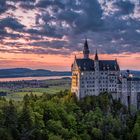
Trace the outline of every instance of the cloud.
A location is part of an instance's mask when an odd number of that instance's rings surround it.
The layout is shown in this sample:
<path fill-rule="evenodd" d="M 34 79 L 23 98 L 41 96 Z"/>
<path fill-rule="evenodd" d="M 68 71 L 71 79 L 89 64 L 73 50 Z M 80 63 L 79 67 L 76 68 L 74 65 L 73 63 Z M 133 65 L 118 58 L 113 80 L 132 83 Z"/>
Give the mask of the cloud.
<path fill-rule="evenodd" d="M 25 46 L 19 52 L 29 53 L 46 53 L 48 52 L 58 54 L 56 53 L 65 54 L 72 53 L 76 51 L 82 51 L 83 44 L 85 36 L 88 38 L 90 47 L 92 54 L 97 47 L 100 53 L 106 53 L 113 54 L 127 52 L 131 52 L 133 53 L 140 52 L 139 42 L 140 34 L 139 30 L 140 28 L 140 21 L 138 11 L 140 5 L 136 4 L 134 1 L 114 0 L 110 1 L 100 0 L 87 0 L 89 1 L 81 0 L 31 0 L 18 0 L 20 1 L 12 0 L 9 2 L 5 0 L 0 0 L 0 13 L 7 14 L 8 9 L 11 9 L 10 6 L 15 5 L 16 9 L 17 9 L 21 12 L 22 18 L 19 18 L 15 12 L 12 13 L 13 17 L 9 17 L 1 18 L 0 25 L 0 32 L 1 36 L 5 37 L 18 38 L 23 37 L 23 38 L 31 41 L 32 42 L 27 41 L 26 45 L 19 44 Z M 27 20 L 24 19 L 24 17 L 30 21 L 34 21 L 29 28 L 27 25 Z M 25 45 L 34 46 L 38 48 L 28 50 Z M 10 28 L 13 32 L 7 32 L 6 27 Z M 47 40 L 44 41 L 44 38 L 51 38 L 51 42 Z M 34 14 L 37 17 L 31 18 Z M 26 10 L 26 13 L 22 12 Z M 24 26 L 22 20 L 24 20 Z M 30 16 L 30 19 L 27 17 Z M 32 10 L 32 12 L 28 12 Z M 16 45 L 16 43 L 12 45 Z"/>
<path fill-rule="evenodd" d="M 15 6 L 11 4 L 7 3 L 7 0 L 0 0 L 0 14 L 4 13 L 5 12 L 10 9 L 14 10 L 15 8 Z"/>
<path fill-rule="evenodd" d="M 27 10 L 31 10 L 35 8 L 35 4 L 32 2 L 21 2 L 19 6 L 23 9 Z"/>
<path fill-rule="evenodd" d="M 10 27 L 8 28 L 15 30 L 20 30 L 24 28 L 25 26 L 21 24 L 21 23 L 17 21 L 17 19 L 10 17 L 9 17 L 2 19 L 0 22 L 0 28 L 3 29 L 6 27 Z"/>
<path fill-rule="evenodd" d="M 32 35 L 36 35 L 39 36 L 37 35 L 50 37 L 58 38 L 62 38 L 63 35 L 60 33 L 56 32 L 56 29 L 55 28 L 50 26 L 51 25 L 46 24 L 39 29 L 40 30 L 36 29 L 30 29 L 26 30 L 26 32 Z"/>
<path fill-rule="evenodd" d="M 44 48 L 48 48 L 48 47 L 56 49 L 60 49 L 64 48 L 65 44 L 67 44 L 67 41 L 36 41 L 38 42 L 33 42 L 28 44 L 28 45 L 33 46 L 41 47 Z"/>
<path fill-rule="evenodd" d="M 118 0 L 118 1 L 113 4 L 116 5 L 119 9 L 121 14 L 125 14 L 124 15 L 133 13 L 134 12 L 135 4 L 129 1 Z"/>
<path fill-rule="evenodd" d="M 35 4 L 36 0 L 6 0 L 4 1 L 8 1 L 16 3 L 25 2 L 25 3 L 28 2 L 34 2 Z"/>
<path fill-rule="evenodd" d="M 90 0 L 87 2 L 83 0 L 82 1 L 80 5 L 81 9 L 82 8 L 81 10 L 83 11 L 81 15 L 75 22 L 76 27 L 75 28 L 76 31 L 80 32 L 83 31 L 81 32 L 90 31 L 95 31 L 100 29 L 103 23 L 101 22 L 103 22 L 102 19 L 102 14 L 103 12 L 99 3 L 97 0 Z"/>
<path fill-rule="evenodd" d="M 24 27 L 26 27 L 19 22 L 18 21 L 16 18 L 8 17 L 5 18 L 3 18 L 0 22 L 0 39 L 4 39 L 5 37 L 9 37 L 10 39 L 14 39 L 22 37 L 25 37 L 17 32 L 23 32 L 24 31 Z M 14 31 L 17 31 L 15 34 Z"/>
<path fill-rule="evenodd" d="M 41 8 L 45 8 L 49 6 L 56 6 L 62 9 L 66 8 L 65 7 L 65 6 L 61 1 L 61 0 L 60 1 L 56 0 L 40 0 L 36 5 L 36 6 Z"/>
<path fill-rule="evenodd" d="M 5 0 L 1 0 L 0 3 L 0 13 L 2 13 L 6 11 L 7 9 L 6 1 Z"/>
<path fill-rule="evenodd" d="M 37 19 L 36 23 L 39 23 L 39 21 L 43 21 L 45 23 L 42 25 L 41 26 L 44 31 L 48 30 L 48 35 L 55 36 L 55 34 L 59 37 L 61 36 L 75 34 L 81 34 L 90 30 L 95 31 L 99 30 L 103 23 L 102 18 L 102 12 L 103 12 L 99 3 L 97 0 L 92 0 L 86 1 L 82 0 L 77 3 L 77 1 L 75 0 L 72 2 L 68 0 L 69 1 L 65 1 L 65 3 L 61 1 L 59 2 L 55 0 L 53 1 L 46 1 L 42 0 L 38 2 L 37 7 L 47 7 L 45 13 L 43 10 L 42 14 L 39 15 L 38 14 L 36 19 Z"/>

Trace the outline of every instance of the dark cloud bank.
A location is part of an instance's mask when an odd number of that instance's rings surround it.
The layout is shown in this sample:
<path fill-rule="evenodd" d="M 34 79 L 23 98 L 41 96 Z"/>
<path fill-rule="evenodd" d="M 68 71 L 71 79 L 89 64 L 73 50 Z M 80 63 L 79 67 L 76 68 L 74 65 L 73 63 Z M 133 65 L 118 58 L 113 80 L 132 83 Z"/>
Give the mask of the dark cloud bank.
<path fill-rule="evenodd" d="M 28 38 L 34 42 L 32 43 L 27 43 L 27 45 L 34 46 L 38 47 L 38 49 L 28 51 L 31 53 L 45 53 L 48 51 L 48 53 L 65 54 L 64 48 L 69 50 L 69 54 L 75 51 L 80 50 L 84 41 L 85 35 L 88 39 L 92 53 L 97 48 L 102 53 L 107 53 L 111 54 L 122 53 L 126 52 L 129 53 L 133 53 L 140 52 L 140 14 L 139 17 L 136 13 L 140 12 L 140 6 L 138 3 L 127 0 L 126 1 L 122 0 L 67 0 L 38 0 L 40 1 L 32 0 L 0 0 L 0 14 L 4 14 L 10 9 L 14 10 L 18 7 L 14 5 L 18 5 L 21 10 L 36 10 L 37 12 L 35 20 L 36 25 L 32 28 L 28 29 L 26 25 L 22 25 L 19 20 L 15 17 L 6 17 L 0 20 L 0 39 L 4 39 L 5 37 L 9 37 L 13 39 L 23 37 L 25 37 L 20 34 L 14 33 L 9 33 L 4 29 L 7 27 L 14 31 L 16 31 L 19 33 L 27 33 L 29 34 Z M 56 41 L 40 40 L 45 37 L 50 37 L 61 40 L 61 41 Z M 45 47 L 47 50 L 49 46 L 51 48 L 58 49 L 55 51 L 49 50 L 45 51 Z M 67 41 L 63 41 L 61 39 L 65 39 Z"/>

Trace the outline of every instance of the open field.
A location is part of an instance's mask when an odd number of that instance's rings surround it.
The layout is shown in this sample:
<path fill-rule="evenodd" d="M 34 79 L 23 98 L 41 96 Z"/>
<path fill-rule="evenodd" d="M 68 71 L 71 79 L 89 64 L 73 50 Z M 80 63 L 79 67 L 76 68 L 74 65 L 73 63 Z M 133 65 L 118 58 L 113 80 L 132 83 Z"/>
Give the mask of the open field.
<path fill-rule="evenodd" d="M 33 88 L 29 87 L 23 88 L 18 89 L 18 87 L 16 90 L 16 88 L 13 90 L 9 88 L 10 89 L 4 88 L 0 89 L 0 92 L 7 92 L 7 94 L 6 99 L 9 100 L 10 100 L 10 99 L 19 101 L 22 100 L 25 95 L 28 94 L 28 95 L 31 94 L 35 95 L 40 96 L 43 94 L 55 94 L 60 91 L 62 90 L 63 91 L 67 89 L 69 90 L 70 89 L 70 85 L 71 79 L 56 79 L 52 80 L 45 80 L 44 79 L 43 84 L 45 84 L 49 87 L 31 87 Z"/>

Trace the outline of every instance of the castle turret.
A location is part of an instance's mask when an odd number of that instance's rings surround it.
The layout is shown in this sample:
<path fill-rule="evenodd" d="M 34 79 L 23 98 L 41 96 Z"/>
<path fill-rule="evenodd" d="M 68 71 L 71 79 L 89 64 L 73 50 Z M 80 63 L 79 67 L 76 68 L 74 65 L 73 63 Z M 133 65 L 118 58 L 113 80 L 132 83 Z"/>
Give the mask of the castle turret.
<path fill-rule="evenodd" d="M 98 61 L 99 60 L 97 51 L 96 49 L 95 60 Z"/>
<path fill-rule="evenodd" d="M 85 59 L 88 59 L 89 57 L 89 53 L 90 53 L 87 40 L 86 38 L 84 45 L 83 55 Z"/>
<path fill-rule="evenodd" d="M 93 62 L 95 62 L 94 67 L 95 67 L 95 71 L 98 71 L 99 69 L 99 62 L 98 53 L 96 49 L 95 57 L 95 61 Z"/>
<path fill-rule="evenodd" d="M 99 88 L 99 60 L 97 50 L 96 50 L 94 63 L 95 73 L 95 95 L 99 95 L 99 91 L 100 93 Z"/>

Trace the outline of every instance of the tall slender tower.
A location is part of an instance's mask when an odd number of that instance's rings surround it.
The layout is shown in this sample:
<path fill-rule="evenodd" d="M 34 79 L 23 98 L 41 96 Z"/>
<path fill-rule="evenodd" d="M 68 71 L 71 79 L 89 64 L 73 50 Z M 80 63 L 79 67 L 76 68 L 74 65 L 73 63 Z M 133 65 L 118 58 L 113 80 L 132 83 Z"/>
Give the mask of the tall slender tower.
<path fill-rule="evenodd" d="M 97 50 L 96 50 L 94 63 L 95 73 L 95 95 L 98 96 L 99 94 L 99 60 Z"/>
<path fill-rule="evenodd" d="M 87 40 L 86 38 L 84 45 L 83 55 L 84 59 L 88 59 L 89 57 L 89 53 L 90 53 Z"/>
<path fill-rule="evenodd" d="M 99 71 L 99 59 L 97 50 L 96 50 L 94 62 L 95 71 Z"/>
<path fill-rule="evenodd" d="M 99 60 L 97 50 L 96 48 L 95 60 L 96 61 L 98 61 Z"/>

